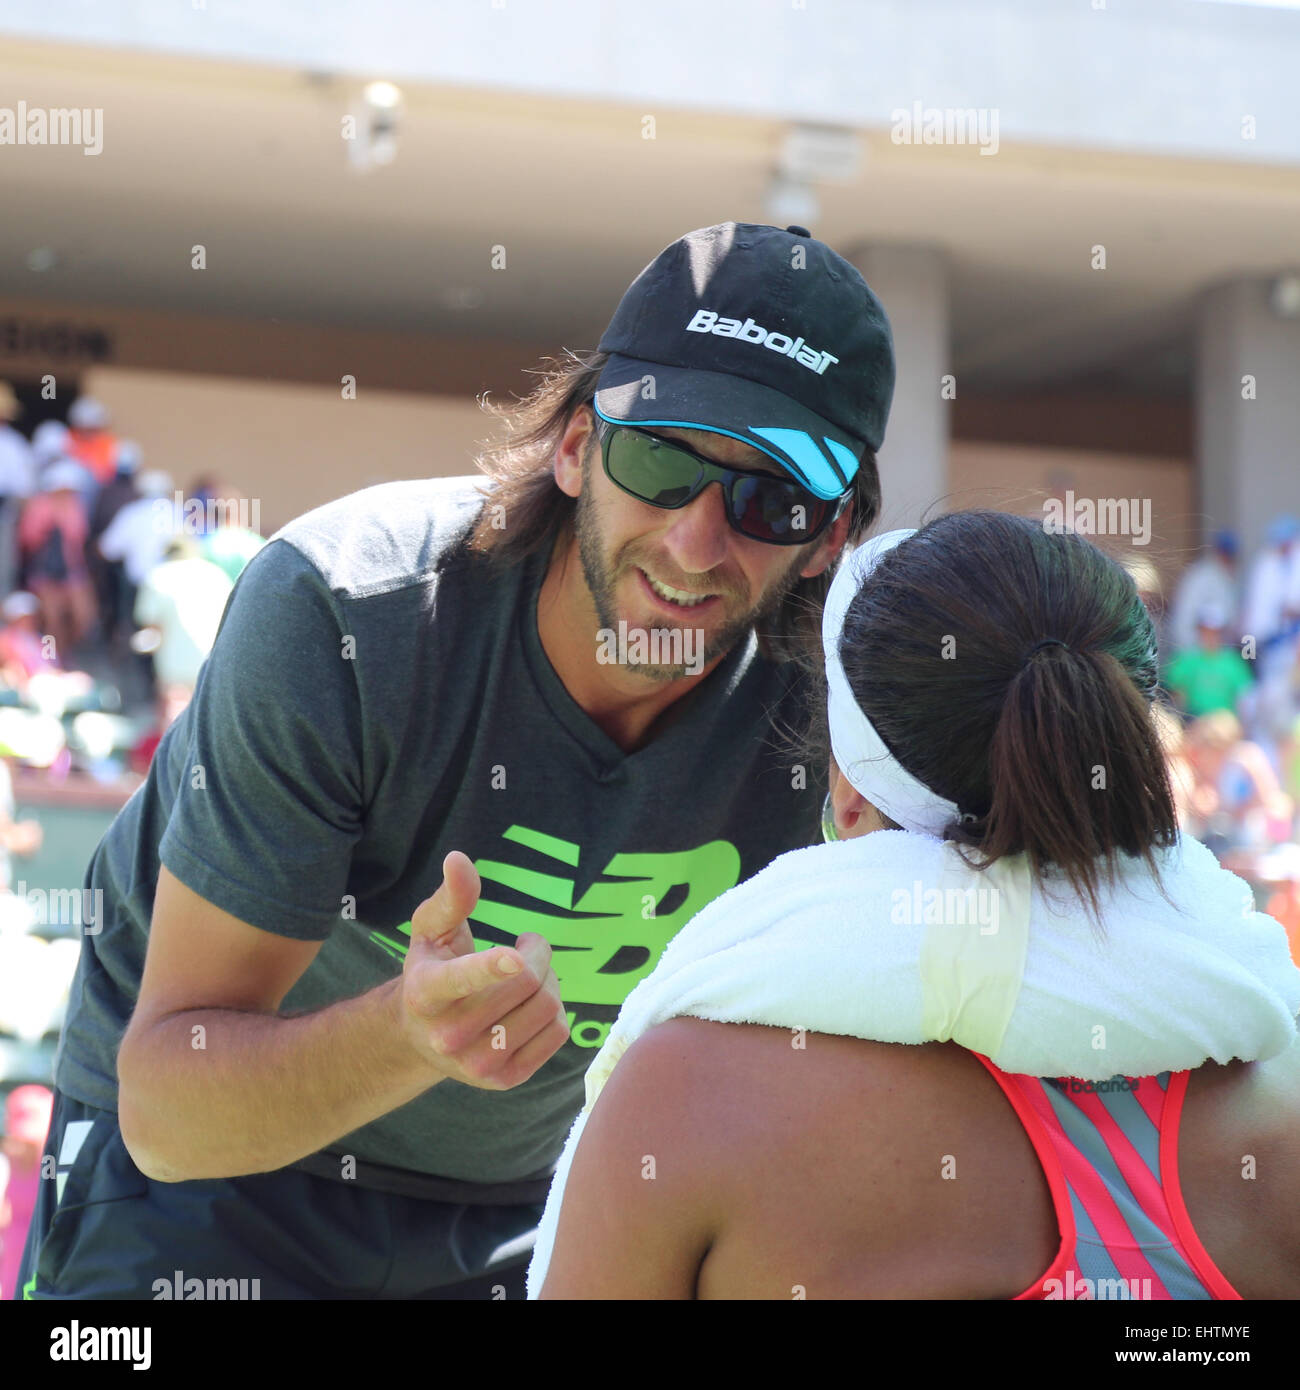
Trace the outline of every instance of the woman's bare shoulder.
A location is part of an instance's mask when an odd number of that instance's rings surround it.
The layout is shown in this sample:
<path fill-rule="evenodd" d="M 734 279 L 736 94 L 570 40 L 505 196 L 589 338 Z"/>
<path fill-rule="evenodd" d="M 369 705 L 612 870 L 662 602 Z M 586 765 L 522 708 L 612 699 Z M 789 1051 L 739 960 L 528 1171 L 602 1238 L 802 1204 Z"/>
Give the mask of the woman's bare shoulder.
<path fill-rule="evenodd" d="M 806 1143 L 810 1137 L 842 1138 L 845 1127 L 861 1135 L 862 1127 L 854 1116 L 871 1116 L 872 1129 L 881 1136 L 881 1160 L 892 1162 L 902 1147 L 930 1145 L 935 1127 L 949 1128 L 987 1110 L 990 1095 L 997 1097 L 996 1086 L 976 1057 L 953 1044 L 902 1045 L 817 1032 L 802 1028 L 718 1022 L 680 1016 L 655 1027 L 637 1043 L 688 1062 L 690 1079 L 685 1081 L 686 1067 L 679 1073 L 678 1102 L 684 1085 L 709 1112 L 716 1134 L 725 1126 L 731 1141 L 762 1138 L 754 1151 L 765 1164 L 787 1136 L 792 1144 Z"/>

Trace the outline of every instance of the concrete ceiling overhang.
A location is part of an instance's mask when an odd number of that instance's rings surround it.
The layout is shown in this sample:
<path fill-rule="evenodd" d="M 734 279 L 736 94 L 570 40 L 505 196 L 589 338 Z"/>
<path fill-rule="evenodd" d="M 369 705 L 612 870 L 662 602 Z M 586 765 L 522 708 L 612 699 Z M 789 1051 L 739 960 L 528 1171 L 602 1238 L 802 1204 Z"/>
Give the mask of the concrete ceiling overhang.
<path fill-rule="evenodd" d="M 764 196 L 788 124 L 732 115 L 536 97 L 516 92 L 405 86 L 394 163 L 360 173 L 349 166 L 341 128 L 363 85 L 358 78 L 0 39 L 0 106 L 102 109 L 103 151 L 92 157 L 73 147 L 0 146 L 0 296 L 381 328 L 592 349 L 628 282 L 664 246 L 690 228 L 730 219 L 768 222 Z M 851 182 L 820 186 L 814 234 L 847 256 L 876 243 L 938 246 L 949 263 L 953 371 L 973 390 L 1029 389 L 1081 382 L 1181 394 L 1189 385 L 1196 303 L 1204 288 L 1229 278 L 1270 276 L 1300 265 L 1300 169 L 1006 143 L 991 157 L 972 146 L 894 144 L 886 124 L 861 132 L 863 161 Z M 50 269 L 32 269 L 32 253 L 54 253 Z M 1092 268 L 1095 245 L 1106 247 L 1106 270 Z M 193 246 L 205 247 L 206 269 L 192 268 Z M 643 138 L 645 115 L 654 115 L 654 139 Z"/>

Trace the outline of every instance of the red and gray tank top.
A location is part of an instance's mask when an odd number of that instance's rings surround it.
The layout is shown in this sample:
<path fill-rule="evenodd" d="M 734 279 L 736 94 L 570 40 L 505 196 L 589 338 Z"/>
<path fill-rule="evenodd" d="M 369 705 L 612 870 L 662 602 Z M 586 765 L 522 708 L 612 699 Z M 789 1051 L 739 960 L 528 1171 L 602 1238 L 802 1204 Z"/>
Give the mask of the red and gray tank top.
<path fill-rule="evenodd" d="M 1033 1143 L 1048 1182 L 1061 1235 L 1061 1246 L 1050 1269 L 1017 1297 L 1021 1300 L 1086 1299 L 1220 1300 L 1241 1298 L 1210 1258 L 1193 1229 L 1182 1196 L 1177 1167 L 1178 1133 L 1190 1072 L 1167 1073 L 1145 1078 L 1117 1077 L 1097 1083 L 1061 1078 L 1036 1078 L 1002 1073 L 985 1057 L 977 1054 L 1009 1099 Z"/>

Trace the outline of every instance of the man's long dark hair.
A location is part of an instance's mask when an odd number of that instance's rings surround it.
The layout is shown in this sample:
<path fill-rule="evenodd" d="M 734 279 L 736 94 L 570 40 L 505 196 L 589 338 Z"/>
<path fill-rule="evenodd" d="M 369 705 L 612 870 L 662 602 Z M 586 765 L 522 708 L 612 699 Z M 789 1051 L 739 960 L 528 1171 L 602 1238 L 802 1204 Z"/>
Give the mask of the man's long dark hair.
<path fill-rule="evenodd" d="M 482 407 L 504 424 L 505 437 L 485 447 L 474 460 L 492 482 L 491 501 L 504 509 L 505 525 L 494 525 L 493 509 L 485 507 L 470 540 L 470 547 L 505 567 L 549 546 L 557 535 L 571 531 L 576 501 L 560 490 L 554 479 L 555 451 L 577 409 L 593 405 L 597 382 L 609 354 L 567 352 L 564 359 L 545 359 L 557 364 L 541 371 L 542 381 L 525 399 L 505 406 L 482 402 Z M 833 565 L 817 577 L 800 580 L 757 634 L 760 653 L 770 661 L 787 661 L 819 649 L 821 612 L 833 573 Z M 855 477 L 854 502 L 848 544 L 854 544 L 865 535 L 880 514 L 880 487 L 876 456 L 868 450 Z"/>

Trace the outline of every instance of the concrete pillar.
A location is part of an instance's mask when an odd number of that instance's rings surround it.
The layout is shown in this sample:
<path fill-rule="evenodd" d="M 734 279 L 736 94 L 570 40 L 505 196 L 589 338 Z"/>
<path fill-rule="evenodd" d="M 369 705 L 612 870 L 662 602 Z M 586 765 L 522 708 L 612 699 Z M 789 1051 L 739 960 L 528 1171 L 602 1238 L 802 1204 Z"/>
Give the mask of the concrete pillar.
<path fill-rule="evenodd" d="M 1270 306 L 1271 280 L 1238 280 L 1207 290 L 1199 306 L 1196 351 L 1196 463 L 1201 516 L 1206 535 L 1224 525 L 1237 531 L 1246 561 L 1260 548 L 1269 521 L 1283 511 L 1300 515 L 1300 318 L 1280 318 Z"/>
<path fill-rule="evenodd" d="M 944 252 L 927 246 L 873 246 L 845 257 L 857 267 L 886 310 L 893 332 L 897 369 L 896 388 L 879 462 L 882 496 L 881 530 L 917 526 L 927 508 L 948 491 L 949 403 L 941 397 L 941 378 L 950 371 L 948 271 Z"/>

